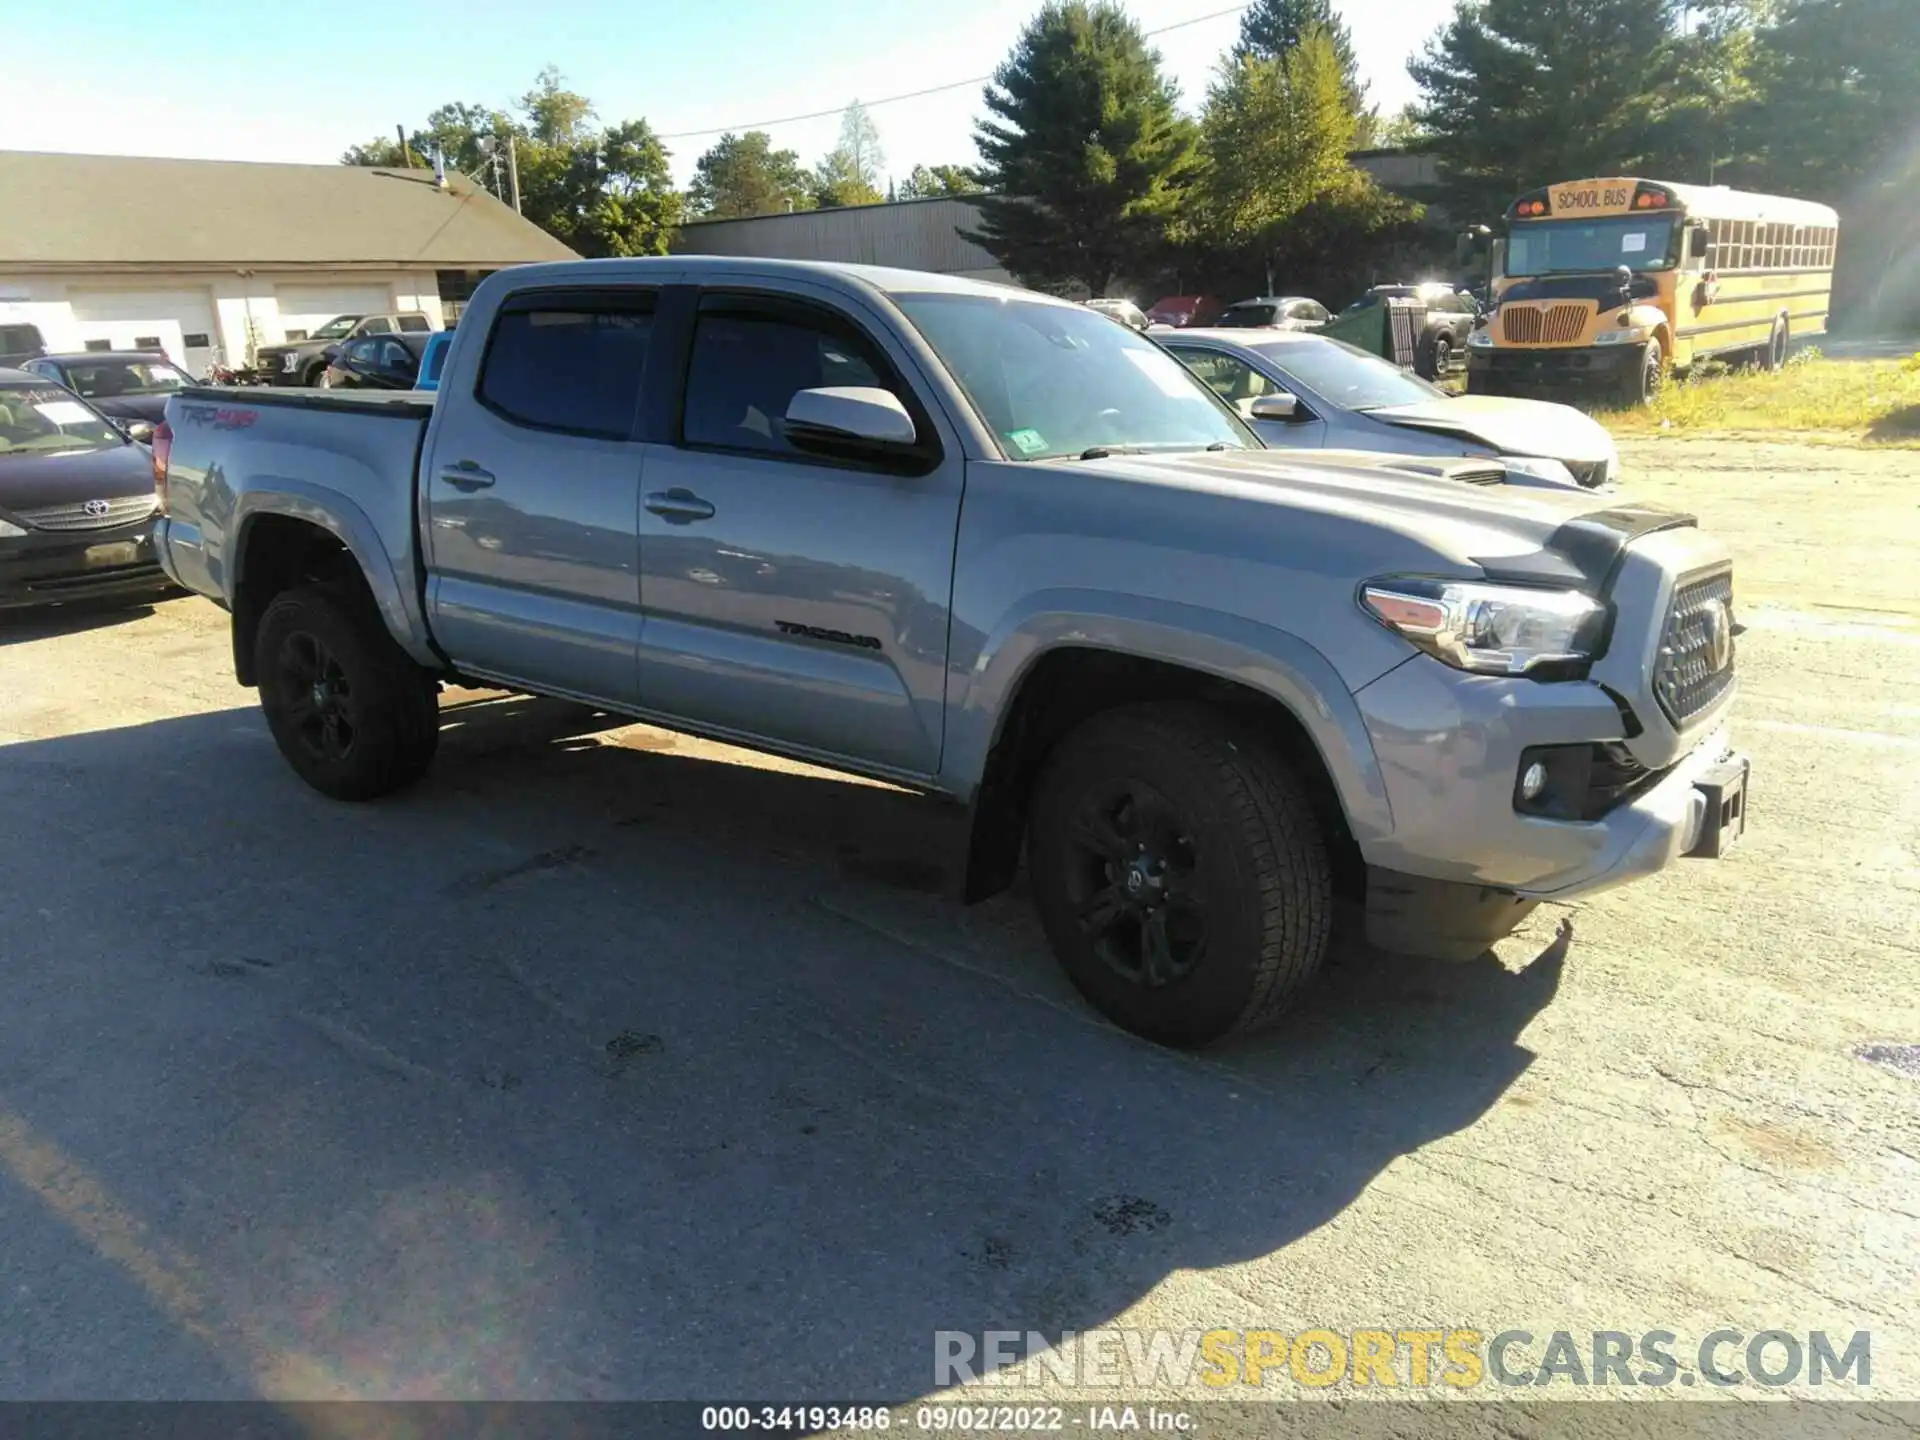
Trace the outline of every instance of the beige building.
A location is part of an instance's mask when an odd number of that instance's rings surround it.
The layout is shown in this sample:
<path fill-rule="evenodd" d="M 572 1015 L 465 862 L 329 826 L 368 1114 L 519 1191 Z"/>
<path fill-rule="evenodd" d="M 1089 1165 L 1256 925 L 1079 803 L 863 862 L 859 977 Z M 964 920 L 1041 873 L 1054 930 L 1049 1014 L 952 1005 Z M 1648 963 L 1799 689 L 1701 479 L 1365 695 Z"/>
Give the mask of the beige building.
<path fill-rule="evenodd" d="M 0 151 L 0 326 L 33 325 L 51 352 L 120 348 L 161 348 L 196 375 L 213 363 L 246 364 L 257 345 L 297 339 L 339 314 L 418 310 L 443 324 L 446 300 L 457 303 L 484 272 L 519 263 L 573 258 L 573 252 L 463 176 L 451 175 L 442 189 L 431 171 L 207 161 Z"/>

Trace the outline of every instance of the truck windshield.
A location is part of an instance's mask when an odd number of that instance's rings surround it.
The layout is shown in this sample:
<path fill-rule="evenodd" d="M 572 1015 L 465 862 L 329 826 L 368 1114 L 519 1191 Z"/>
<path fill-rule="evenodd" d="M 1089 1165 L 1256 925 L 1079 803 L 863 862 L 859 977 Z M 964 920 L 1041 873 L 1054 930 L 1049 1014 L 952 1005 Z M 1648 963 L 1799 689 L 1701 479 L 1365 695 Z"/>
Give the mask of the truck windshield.
<path fill-rule="evenodd" d="M 1624 265 L 1637 271 L 1667 269 L 1676 262 L 1672 250 L 1676 219 L 1671 213 L 1657 216 L 1617 218 L 1587 221 L 1550 221 L 1515 224 L 1508 239 L 1505 266 L 1507 276 L 1529 276 L 1570 272 L 1611 272 Z"/>
<path fill-rule="evenodd" d="M 318 340 L 335 339 L 347 336 L 361 317 L 350 315 L 336 317 L 310 333 L 309 338 Z"/>
<path fill-rule="evenodd" d="M 0 459 L 10 455 L 105 449 L 125 443 L 122 436 L 98 415 L 62 387 L 0 386 Z"/>
<path fill-rule="evenodd" d="M 970 294 L 897 295 L 897 302 L 956 379 L 1012 459 L 1037 460 L 1105 452 L 1262 448 L 1260 442 L 1211 391 L 1159 345 L 1089 309 L 1019 299 Z"/>

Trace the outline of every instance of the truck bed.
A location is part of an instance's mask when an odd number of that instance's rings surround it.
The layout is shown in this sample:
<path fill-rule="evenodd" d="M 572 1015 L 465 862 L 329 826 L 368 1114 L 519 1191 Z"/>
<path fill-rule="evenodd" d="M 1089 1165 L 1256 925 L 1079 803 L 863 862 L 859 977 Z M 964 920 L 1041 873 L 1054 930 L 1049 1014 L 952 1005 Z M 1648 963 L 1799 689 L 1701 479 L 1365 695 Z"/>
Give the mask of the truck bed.
<path fill-rule="evenodd" d="M 432 661 L 420 599 L 415 466 L 435 401 L 431 393 L 194 385 L 169 398 L 166 418 L 172 430 L 167 513 L 156 523 L 155 544 L 163 567 L 178 583 L 231 607 L 246 532 L 259 514 L 308 522 L 328 531 L 353 554 L 396 638 L 421 663 Z"/>
<path fill-rule="evenodd" d="M 182 388 L 178 393 L 182 399 L 230 404 L 240 400 L 250 407 L 256 404 L 284 408 L 347 411 L 363 414 L 382 414 L 424 420 L 431 414 L 436 392 L 320 389 L 287 387 L 195 385 Z"/>

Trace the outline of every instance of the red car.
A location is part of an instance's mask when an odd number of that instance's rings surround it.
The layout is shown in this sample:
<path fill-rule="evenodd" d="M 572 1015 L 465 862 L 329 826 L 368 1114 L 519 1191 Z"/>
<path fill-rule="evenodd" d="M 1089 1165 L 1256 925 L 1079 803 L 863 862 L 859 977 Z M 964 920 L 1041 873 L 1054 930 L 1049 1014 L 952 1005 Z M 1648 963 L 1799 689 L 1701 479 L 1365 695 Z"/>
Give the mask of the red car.
<path fill-rule="evenodd" d="M 1162 324 L 1177 327 L 1186 327 L 1208 323 L 1221 313 L 1225 305 L 1215 297 L 1204 295 L 1167 296 L 1155 303 L 1147 313 L 1148 324 Z"/>

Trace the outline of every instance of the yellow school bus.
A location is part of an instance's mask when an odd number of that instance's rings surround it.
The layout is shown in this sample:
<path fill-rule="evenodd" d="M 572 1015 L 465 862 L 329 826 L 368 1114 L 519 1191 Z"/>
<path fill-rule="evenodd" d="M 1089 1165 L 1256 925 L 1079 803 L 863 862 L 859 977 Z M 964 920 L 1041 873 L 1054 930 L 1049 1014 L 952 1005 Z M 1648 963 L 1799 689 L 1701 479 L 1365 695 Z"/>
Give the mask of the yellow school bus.
<path fill-rule="evenodd" d="M 1508 236 L 1494 245 L 1489 315 L 1468 338 L 1470 392 L 1488 394 L 1584 392 L 1629 403 L 1645 402 L 1669 373 L 1710 357 L 1747 360 L 1773 369 L 1784 362 L 1792 339 L 1825 333 L 1839 218 L 1830 207 L 1790 198 L 1629 177 L 1567 181 L 1523 194 L 1507 212 Z"/>

